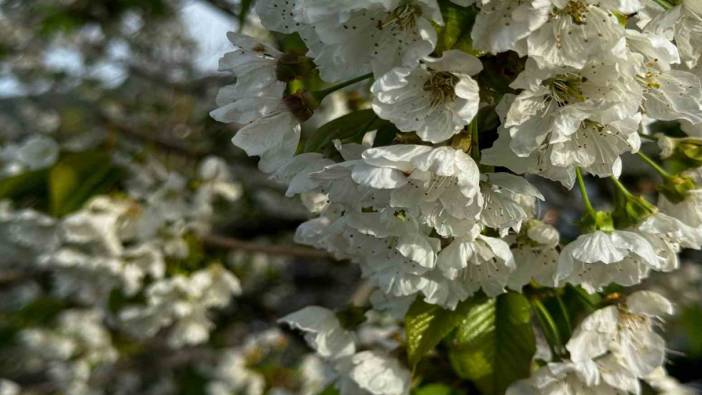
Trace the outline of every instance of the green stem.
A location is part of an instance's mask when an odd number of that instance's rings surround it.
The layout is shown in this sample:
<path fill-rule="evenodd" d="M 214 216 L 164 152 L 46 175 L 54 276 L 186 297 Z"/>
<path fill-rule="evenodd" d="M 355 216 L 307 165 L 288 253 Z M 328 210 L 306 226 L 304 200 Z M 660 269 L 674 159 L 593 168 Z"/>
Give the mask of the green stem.
<path fill-rule="evenodd" d="M 371 78 L 374 75 L 371 73 L 366 74 L 338 84 L 322 90 L 314 92 L 313 94 L 316 99 L 321 102 L 326 96 L 332 93 L 349 86 L 361 81 Z"/>
<path fill-rule="evenodd" d="M 567 326 L 569 332 L 567 333 L 567 337 L 570 338 L 572 329 L 572 324 L 569 313 L 562 299 L 561 295 L 557 294 L 556 297 L 559 307 L 561 314 L 562 314 Z"/>
<path fill-rule="evenodd" d="M 582 198 L 584 204 L 587 212 L 594 215 L 596 212 L 593 207 L 590 200 L 588 195 L 587 190 L 582 174 L 581 168 L 576 167 L 576 175 L 578 184 Z"/>
<path fill-rule="evenodd" d="M 654 0 L 656 3 L 666 10 L 669 10 L 673 8 L 674 7 L 673 4 L 670 3 L 665 0 Z"/>
<path fill-rule="evenodd" d="M 592 302 L 590 298 L 590 294 L 589 294 L 579 286 L 572 286 L 570 287 L 574 290 L 575 294 L 581 302 L 588 306 L 592 311 L 596 310 L 599 306 L 598 304 Z"/>
<path fill-rule="evenodd" d="M 553 318 L 541 301 L 537 299 L 532 299 L 531 301 L 534 308 L 541 327 L 543 331 L 552 353 L 555 359 L 558 360 L 561 354 L 562 342 L 558 328 Z"/>
<path fill-rule="evenodd" d="M 633 195 L 616 177 L 612 176 L 610 178 L 617 188 L 627 197 L 633 197 Z"/>
<path fill-rule="evenodd" d="M 637 153 L 640 158 L 650 166 L 664 178 L 670 178 L 673 176 L 669 173 L 664 169 L 657 163 L 652 159 L 642 152 L 640 151 Z"/>
<path fill-rule="evenodd" d="M 480 162 L 481 154 L 479 146 L 479 139 L 478 116 L 476 115 L 469 125 L 469 129 L 471 133 L 471 155 L 477 164 Z"/>
<path fill-rule="evenodd" d="M 657 140 L 658 139 L 653 136 L 645 134 L 638 132 L 639 136 L 643 139 L 648 140 L 652 142 L 656 142 Z"/>

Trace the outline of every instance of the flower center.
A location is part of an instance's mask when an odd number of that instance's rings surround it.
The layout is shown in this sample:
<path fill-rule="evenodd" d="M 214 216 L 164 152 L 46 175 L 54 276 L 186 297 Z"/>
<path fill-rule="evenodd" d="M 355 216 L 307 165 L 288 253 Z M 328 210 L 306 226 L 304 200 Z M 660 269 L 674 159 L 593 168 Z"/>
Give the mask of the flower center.
<path fill-rule="evenodd" d="M 394 25 L 398 26 L 402 30 L 413 30 L 416 26 L 416 18 L 421 15 L 422 11 L 417 5 L 408 2 L 396 8 L 391 12 L 389 14 L 382 26 L 383 27 Z"/>
<path fill-rule="evenodd" d="M 571 17 L 573 23 L 580 25 L 587 23 L 588 5 L 584 0 L 570 0 L 563 10 L 563 13 Z"/>
<path fill-rule="evenodd" d="M 438 198 L 446 189 L 453 186 L 457 184 L 457 178 L 450 176 L 434 176 L 430 182 L 426 187 L 425 196 L 430 200 L 434 200 Z"/>
<path fill-rule="evenodd" d="M 443 72 L 433 72 L 430 77 L 424 84 L 423 89 L 431 94 L 431 105 L 433 107 L 452 101 L 456 99 L 455 88 L 459 81 L 459 78 L 450 72 L 441 71 Z"/>
<path fill-rule="evenodd" d="M 619 308 L 619 316 L 618 327 L 622 330 L 627 330 L 631 331 L 644 330 L 650 328 L 651 324 L 650 320 L 645 316 L 634 314 L 622 308 Z"/>
<path fill-rule="evenodd" d="M 569 104 L 582 102 L 587 99 L 583 92 L 583 85 L 588 79 L 575 73 L 566 73 L 547 80 L 543 84 L 550 89 L 549 99 L 555 102 L 560 108 Z"/>
<path fill-rule="evenodd" d="M 661 85 L 657 78 L 659 73 L 653 72 L 654 71 L 649 71 L 643 74 L 638 74 L 636 77 L 637 81 L 642 84 L 645 88 L 649 90 L 656 89 L 660 89 Z"/>

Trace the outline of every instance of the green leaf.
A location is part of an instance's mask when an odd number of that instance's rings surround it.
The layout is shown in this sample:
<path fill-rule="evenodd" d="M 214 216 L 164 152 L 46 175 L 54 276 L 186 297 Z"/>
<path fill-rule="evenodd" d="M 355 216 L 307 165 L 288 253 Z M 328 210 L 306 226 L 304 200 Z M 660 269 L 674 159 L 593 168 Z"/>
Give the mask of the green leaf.
<path fill-rule="evenodd" d="M 90 151 L 67 156 L 59 161 L 51 170 L 48 178 L 51 215 L 62 216 L 79 209 L 89 199 L 93 196 L 103 192 L 117 181 L 120 177 L 120 171 L 113 166 L 109 154 L 102 152 Z"/>
<path fill-rule="evenodd" d="M 481 53 L 473 48 L 471 36 L 472 28 L 478 11 L 476 7 L 465 7 L 456 5 L 448 1 L 445 1 L 440 4 L 445 23 L 438 33 L 438 41 L 436 50 L 439 55 L 445 51 L 451 49 L 458 49 L 477 56 Z"/>
<path fill-rule="evenodd" d="M 412 395 L 457 395 L 458 393 L 448 386 L 444 384 L 429 384 L 421 387 L 414 391 Z"/>
<path fill-rule="evenodd" d="M 306 142 L 304 148 L 304 152 L 321 152 L 332 145 L 333 140 L 338 139 L 344 142 L 355 141 L 360 141 L 366 132 L 379 129 L 387 125 L 388 122 L 377 117 L 372 109 L 366 109 L 353 112 L 331 121 L 317 129 L 309 138 Z"/>
<path fill-rule="evenodd" d="M 64 163 L 58 163 L 51 171 L 49 176 L 50 194 L 50 210 L 52 214 L 57 215 L 61 212 L 64 211 L 65 203 L 70 197 L 72 193 L 78 186 L 80 182 L 80 178 L 78 172 L 70 164 Z"/>
<path fill-rule="evenodd" d="M 454 370 L 460 377 L 472 380 L 484 395 L 503 394 L 507 387 L 515 381 L 529 376 L 532 358 L 535 352 L 535 341 L 531 323 L 530 303 L 523 295 L 516 293 L 507 293 L 474 306 L 456 332 L 449 349 L 449 357 Z"/>
<path fill-rule="evenodd" d="M 460 303 L 453 311 L 443 309 L 439 306 L 425 303 L 424 301 L 418 299 L 413 304 L 408 311 L 405 317 L 405 328 L 407 340 L 407 344 L 408 360 L 411 366 L 416 366 L 423 356 L 430 351 L 446 337 L 457 327 L 463 323 L 468 317 L 468 313 L 476 302 L 473 298 Z"/>
<path fill-rule="evenodd" d="M 205 395 L 208 393 L 206 389 L 208 382 L 207 378 L 199 370 L 192 366 L 186 365 L 184 368 L 176 369 L 175 374 L 177 388 L 181 391 L 178 393 L 192 395 Z"/>
<path fill-rule="evenodd" d="M 686 335 L 688 346 L 686 350 L 690 357 L 700 359 L 702 356 L 702 331 L 698 330 L 702 327 L 702 307 L 695 305 L 691 305 L 685 307 L 682 311 L 679 318 L 682 328 Z"/>
<path fill-rule="evenodd" d="M 48 174 L 48 169 L 41 169 L 43 170 L 32 171 L 23 173 L 0 180 L 0 199 L 12 199 L 14 200 L 26 195 L 31 195 L 35 197 L 44 193 L 45 193 L 46 182 Z"/>
<path fill-rule="evenodd" d="M 47 325 L 58 316 L 59 313 L 67 307 L 67 302 L 61 299 L 50 297 L 39 297 L 21 308 L 12 318 L 12 319 L 18 326 L 23 327 Z"/>
<path fill-rule="evenodd" d="M 333 384 L 328 385 L 323 391 L 318 394 L 319 395 L 339 395 L 339 392 Z"/>

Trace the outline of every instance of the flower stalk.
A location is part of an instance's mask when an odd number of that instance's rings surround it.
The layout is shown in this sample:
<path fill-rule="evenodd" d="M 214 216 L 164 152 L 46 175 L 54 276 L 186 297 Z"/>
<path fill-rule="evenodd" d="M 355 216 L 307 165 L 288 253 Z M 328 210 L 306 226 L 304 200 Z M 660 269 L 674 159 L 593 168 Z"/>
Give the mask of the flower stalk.
<path fill-rule="evenodd" d="M 330 94 L 347 87 L 362 81 L 369 79 L 373 77 L 373 73 L 369 73 L 346 81 L 345 81 L 322 90 L 313 92 L 314 97 L 320 102 L 327 96 Z"/>

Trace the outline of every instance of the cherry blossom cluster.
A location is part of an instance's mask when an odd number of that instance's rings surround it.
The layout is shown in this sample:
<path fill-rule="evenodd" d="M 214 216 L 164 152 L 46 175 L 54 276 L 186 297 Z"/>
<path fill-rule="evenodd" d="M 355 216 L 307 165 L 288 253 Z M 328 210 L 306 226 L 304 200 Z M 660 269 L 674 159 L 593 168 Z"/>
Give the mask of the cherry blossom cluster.
<path fill-rule="evenodd" d="M 140 163 L 116 156 L 115 161 L 134 171 L 124 195 L 97 195 L 77 211 L 63 218 L 57 218 L 33 209 L 16 209 L 10 201 L 0 201 L 0 249 L 7 258 L 0 265 L 3 272 L 16 272 L 28 279 L 3 290 L 4 309 L 15 304 L 21 307 L 46 299 L 62 300 L 67 308 L 61 310 L 52 327 L 28 326 L 18 333 L 19 347 L 25 355 L 18 359 L 18 368 L 29 373 L 46 370 L 52 388 L 71 394 L 101 394 L 104 380 L 118 380 L 118 386 L 127 392 L 142 379 L 122 377 L 135 372 L 121 371 L 117 365 L 122 353 L 113 334 L 118 331 L 142 342 L 163 337 L 166 345 L 174 350 L 207 342 L 214 325 L 211 319 L 211 311 L 229 306 L 233 297 L 242 293 L 240 282 L 230 270 L 215 262 L 197 270 L 178 272 L 176 263 L 192 254 L 187 238 L 204 236 L 212 226 L 215 200 L 223 198 L 232 202 L 240 198 L 241 186 L 234 182 L 226 164 L 220 158 L 208 157 L 199 166 L 196 189 L 190 191 L 185 175 L 167 171 L 159 162 Z M 26 163 L 36 163 L 45 156 L 45 149 L 25 149 L 11 150 Z M 59 147 L 52 139 L 35 136 L 22 146 Z M 24 394 L 18 385 L 0 382 L 0 394 Z M 42 275 L 51 278 L 46 294 L 39 280 Z M 44 163 L 36 169 L 51 165 L 50 160 Z M 35 143 L 43 139 L 51 144 Z M 115 295 L 123 301 L 115 304 Z"/>
<path fill-rule="evenodd" d="M 307 47 L 304 55 L 278 49 L 267 41 L 232 32 L 229 37 L 235 49 L 220 60 L 220 69 L 234 75 L 237 82 L 220 90 L 213 118 L 239 127 L 232 142 L 251 156 L 258 156 L 260 169 L 288 186 L 287 195 L 299 195 L 316 217 L 299 226 L 296 240 L 358 264 L 375 291 L 376 308 L 404 312 L 416 299 L 451 310 L 475 294 L 494 296 L 529 285 L 557 288 L 570 283 L 594 294 L 611 284 L 637 286 L 653 271 L 669 272 L 678 268 L 678 253 L 685 248 L 699 249 L 702 245 L 702 169 L 694 162 L 681 172 L 668 170 L 642 152 L 642 142 L 659 140 L 663 157 L 691 158 L 702 129 L 702 44 L 702 8 L 699 1 L 629 0 L 347 0 L 259 0 L 255 8 L 263 27 L 275 33 L 297 35 Z M 664 346 L 652 328 L 656 317 L 672 312 L 668 302 L 653 294 L 632 294 L 623 304 L 599 310 L 581 324 L 567 346 L 571 359 L 549 365 L 513 389 L 513 393 L 640 393 L 639 380 L 648 380 L 663 368 Z M 283 319 L 304 332 L 316 351 L 353 382 L 338 381 L 342 393 L 406 394 L 410 375 L 396 360 L 357 348 L 328 311 L 310 308 Z M 554 226 L 538 216 L 546 198 L 525 176 L 539 176 L 573 190 L 577 181 L 584 207 L 579 238 L 565 243 Z M 346 117 L 330 122 L 324 150 L 306 142 L 321 137 L 309 132 L 311 121 L 335 95 L 353 91 L 372 115 L 353 127 L 354 137 L 339 132 Z M 657 203 L 635 195 L 621 182 L 624 155 L 634 154 L 662 176 Z M 608 179 L 618 198 L 612 211 L 597 211 L 588 197 L 586 176 Z M 474 14 L 459 45 L 446 45 L 447 8 Z M 660 121 L 681 123 L 689 138 L 653 136 L 651 127 Z M 495 61 L 516 64 L 515 74 L 495 79 Z M 305 78 L 316 72 L 327 88 L 318 90 L 305 86 Z"/>

